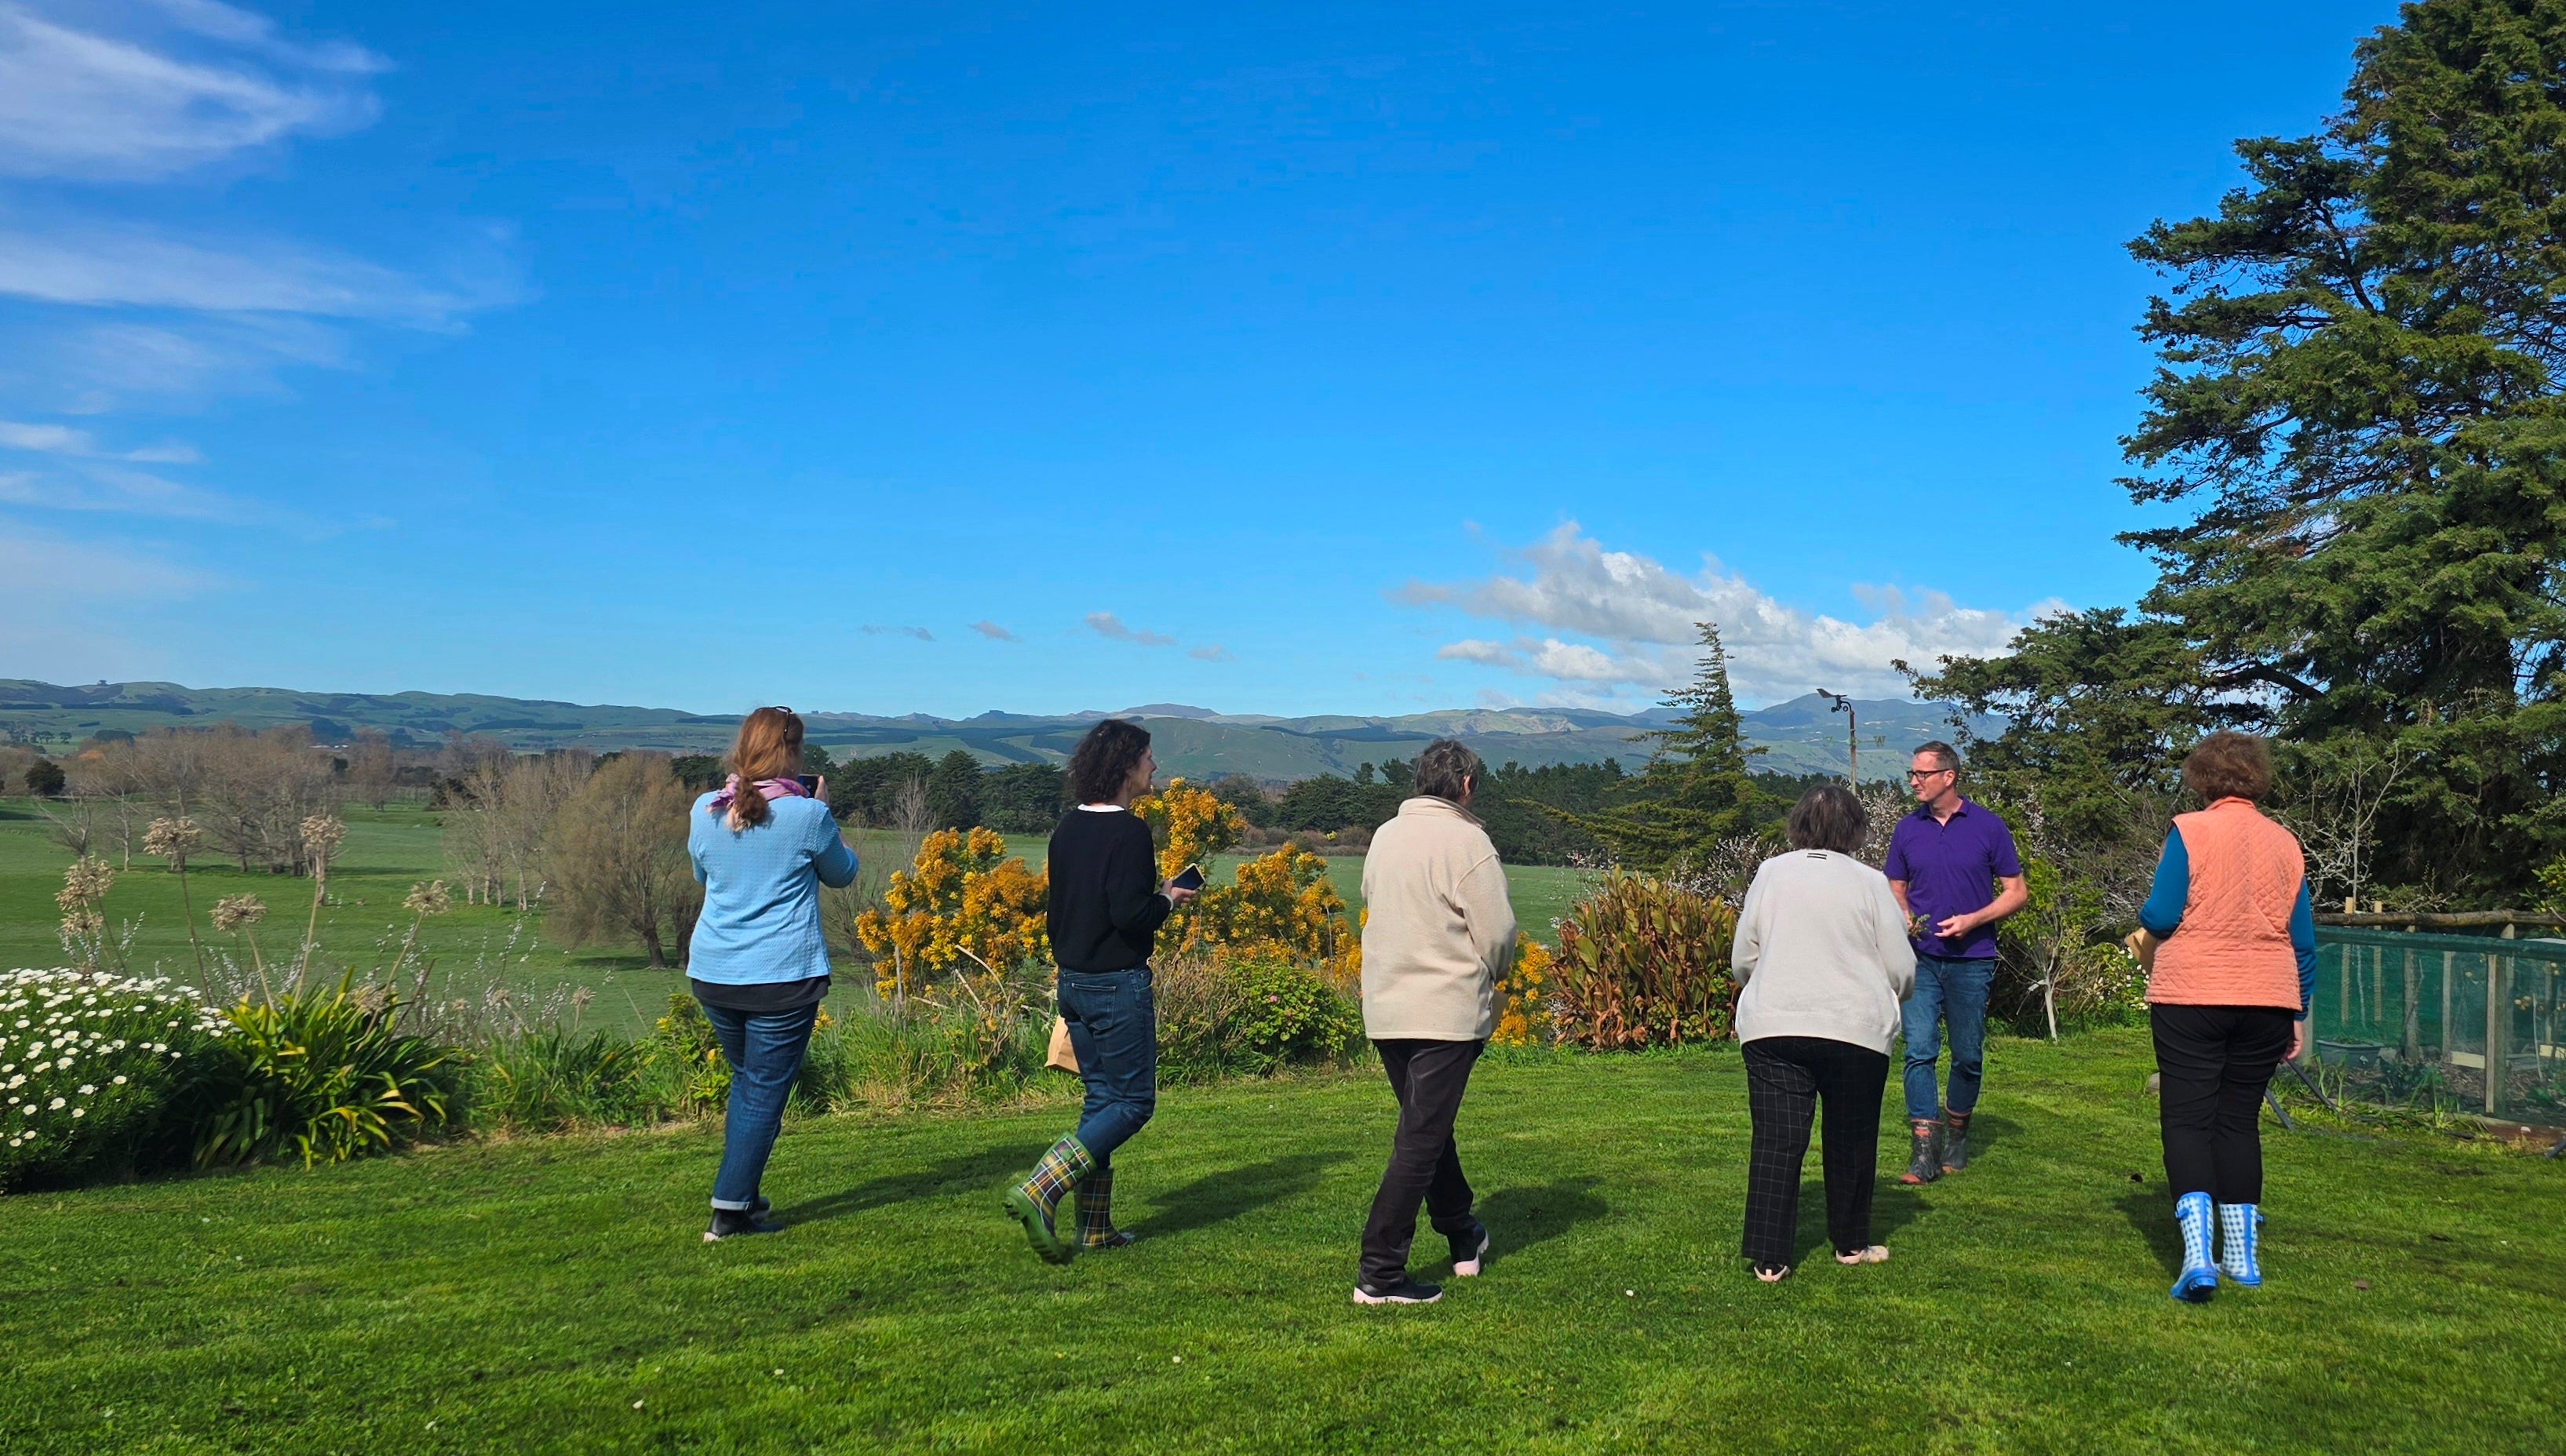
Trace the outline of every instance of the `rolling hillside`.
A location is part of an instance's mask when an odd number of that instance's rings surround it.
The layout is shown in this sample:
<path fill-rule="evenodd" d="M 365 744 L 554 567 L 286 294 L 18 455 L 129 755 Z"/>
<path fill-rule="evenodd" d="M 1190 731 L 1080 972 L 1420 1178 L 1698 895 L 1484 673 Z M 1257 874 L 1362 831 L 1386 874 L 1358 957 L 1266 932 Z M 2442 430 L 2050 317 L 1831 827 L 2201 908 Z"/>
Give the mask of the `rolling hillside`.
<path fill-rule="evenodd" d="M 738 718 L 657 708 L 417 692 L 381 695 L 252 688 L 191 688 L 164 682 L 103 683 L 82 687 L 0 678 L 0 738 L 62 749 L 98 733 L 229 721 L 256 728 L 305 722 L 323 742 L 342 742 L 360 729 L 379 729 L 406 747 L 431 747 L 452 734 L 499 737 L 522 751 L 565 747 L 719 752 L 729 741 Z M 1165 770 L 1199 779 L 1233 772 L 1277 782 L 1351 770 L 1360 763 L 1407 759 L 1436 736 L 1460 736 L 1493 763 L 1551 764 L 1645 759 L 1647 746 L 1631 740 L 1663 717 L 1560 708 L 1450 710 L 1394 717 L 1225 715 L 1196 707 L 1159 703 L 1123 710 L 1149 719 Z M 992 712 L 965 719 L 807 713 L 813 739 L 839 758 L 906 751 L 938 756 L 958 748 L 989 764 L 1062 760 L 1099 712 L 1046 716 Z M 1844 772 L 1846 720 L 1813 695 L 1745 713 L 1747 737 L 1767 750 L 1756 767 L 1784 773 Z M 1914 742 L 1950 733 L 1943 705 L 1884 700 L 1859 702 L 1864 778 L 1894 776 Z"/>

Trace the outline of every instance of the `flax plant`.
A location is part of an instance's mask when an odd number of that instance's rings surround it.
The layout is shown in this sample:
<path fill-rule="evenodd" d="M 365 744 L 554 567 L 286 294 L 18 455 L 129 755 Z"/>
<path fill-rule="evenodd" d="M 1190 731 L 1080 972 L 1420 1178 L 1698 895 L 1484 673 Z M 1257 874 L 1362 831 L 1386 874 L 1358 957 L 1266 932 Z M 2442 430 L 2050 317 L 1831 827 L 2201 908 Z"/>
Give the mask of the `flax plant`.
<path fill-rule="evenodd" d="M 106 920 L 98 907 L 115 879 L 115 867 L 85 854 L 66 868 L 64 887 L 55 898 L 63 913 L 59 932 L 67 952 L 79 957 L 93 974 L 102 970 L 106 947 Z"/>

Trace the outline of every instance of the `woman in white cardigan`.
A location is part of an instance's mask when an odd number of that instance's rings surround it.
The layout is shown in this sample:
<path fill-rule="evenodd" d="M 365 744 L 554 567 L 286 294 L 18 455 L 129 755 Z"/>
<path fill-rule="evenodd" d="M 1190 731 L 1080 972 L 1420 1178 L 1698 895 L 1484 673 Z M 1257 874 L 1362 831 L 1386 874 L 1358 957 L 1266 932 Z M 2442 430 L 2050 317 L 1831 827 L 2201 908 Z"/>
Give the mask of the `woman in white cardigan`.
<path fill-rule="evenodd" d="M 1823 1166 L 1830 1238 L 1840 1264 L 1883 1263 L 1889 1252 L 1869 1237 L 1880 1117 L 1891 1043 L 1915 977 L 1915 957 L 1901 910 L 1883 872 L 1861 861 L 1867 817 L 1854 793 L 1836 785 L 1809 790 L 1792 810 L 1786 827 L 1793 849 L 1760 864 L 1740 911 L 1731 964 L 1740 989 L 1735 1025 L 1744 1056 L 1753 1131 L 1742 1250 L 1760 1281 L 1777 1282 L 1790 1275 L 1801 1171 L 1819 1101 L 1825 1105 Z"/>

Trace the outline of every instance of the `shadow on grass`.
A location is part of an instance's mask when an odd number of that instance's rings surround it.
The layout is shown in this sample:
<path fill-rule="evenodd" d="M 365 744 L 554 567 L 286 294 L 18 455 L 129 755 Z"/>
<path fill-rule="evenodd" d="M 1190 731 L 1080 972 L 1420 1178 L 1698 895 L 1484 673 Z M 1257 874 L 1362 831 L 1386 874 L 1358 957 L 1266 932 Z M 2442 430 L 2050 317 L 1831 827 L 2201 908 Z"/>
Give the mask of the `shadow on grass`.
<path fill-rule="evenodd" d="M 1533 1187 L 1509 1187 L 1480 1200 L 1476 1213 L 1489 1230 L 1492 1248 L 1486 1262 L 1492 1266 L 1527 1248 L 1566 1233 L 1577 1225 L 1607 1216 L 1612 1209 L 1593 1192 L 1600 1180 L 1592 1176 L 1580 1176 Z"/>
<path fill-rule="evenodd" d="M 775 1221 L 786 1226 L 823 1221 L 916 1199 L 985 1189 L 994 1208 L 1004 1183 L 1025 1175 L 1048 1145 L 1037 1143 L 1020 1146 L 1004 1146 L 952 1157 L 925 1168 L 881 1177 L 836 1193 L 827 1194 L 776 1210 Z"/>
<path fill-rule="evenodd" d="M 2116 1201 L 2116 1205 L 2148 1245 L 2169 1278 L 2179 1275 L 2183 1265 L 2181 1233 L 2175 1221 L 2173 1207 L 2162 1186 L 2149 1189 L 2134 1188 Z"/>
<path fill-rule="evenodd" d="M 1326 1169 L 1350 1156 L 1345 1151 L 1297 1153 L 1218 1172 L 1154 1196 L 1155 1211 L 1147 1222 L 1131 1227 L 1134 1233 L 1161 1239 L 1232 1219 L 1257 1208 L 1284 1201 L 1312 1189 Z"/>
<path fill-rule="evenodd" d="M 1896 1182 L 1894 1174 L 1882 1173 L 1876 1180 L 1871 1218 L 1870 1243 L 1891 1245 L 1895 1234 L 1931 1208 L 1924 1189 Z M 1802 1179 L 1794 1243 L 1793 1265 L 1808 1263 L 1821 1257 L 1832 1258 L 1835 1250 L 1827 1231 L 1824 1180 L 1822 1176 Z"/>

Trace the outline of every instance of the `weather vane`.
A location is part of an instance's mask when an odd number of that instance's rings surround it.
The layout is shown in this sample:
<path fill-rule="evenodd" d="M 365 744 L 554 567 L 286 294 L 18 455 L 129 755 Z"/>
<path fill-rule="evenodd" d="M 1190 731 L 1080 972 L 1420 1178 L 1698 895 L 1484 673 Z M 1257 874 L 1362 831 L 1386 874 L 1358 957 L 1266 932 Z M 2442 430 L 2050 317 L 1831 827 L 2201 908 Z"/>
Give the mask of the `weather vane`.
<path fill-rule="evenodd" d="M 1832 701 L 1831 711 L 1842 711 L 1848 715 L 1849 782 L 1858 794 L 1859 789 L 1858 766 L 1858 718 L 1852 698 L 1824 689 L 1815 689 L 1817 694 Z"/>

